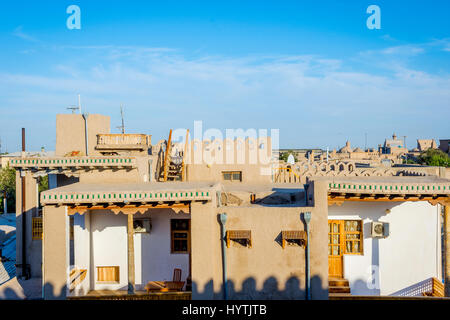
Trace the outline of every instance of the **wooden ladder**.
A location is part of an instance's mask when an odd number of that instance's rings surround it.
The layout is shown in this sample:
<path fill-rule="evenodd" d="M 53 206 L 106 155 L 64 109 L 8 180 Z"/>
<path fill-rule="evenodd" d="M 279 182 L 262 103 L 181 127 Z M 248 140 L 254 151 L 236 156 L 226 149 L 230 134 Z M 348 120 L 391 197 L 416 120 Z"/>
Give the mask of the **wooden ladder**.
<path fill-rule="evenodd" d="M 172 130 L 170 130 L 169 136 L 164 157 L 164 162 L 162 172 L 162 176 L 160 177 L 160 181 L 185 181 L 186 179 L 185 160 L 185 156 L 187 151 L 187 147 L 189 130 L 187 130 L 185 143 L 184 152 L 182 156 L 182 162 L 178 164 L 172 161 L 171 155 L 172 145 Z"/>

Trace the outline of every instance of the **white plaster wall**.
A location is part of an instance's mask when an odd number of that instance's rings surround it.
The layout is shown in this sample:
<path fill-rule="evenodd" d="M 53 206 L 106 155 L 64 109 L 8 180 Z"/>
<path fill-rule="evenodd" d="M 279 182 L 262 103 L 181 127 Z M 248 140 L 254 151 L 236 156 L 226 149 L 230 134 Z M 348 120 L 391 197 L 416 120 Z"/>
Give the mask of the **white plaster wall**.
<path fill-rule="evenodd" d="M 441 262 L 440 223 L 439 206 L 433 206 L 426 202 L 345 202 L 340 206 L 329 206 L 329 219 L 344 220 L 362 219 L 364 236 L 364 255 L 344 255 L 344 277 L 349 281 L 352 295 L 389 295 L 431 277 L 441 278 Z M 374 239 L 370 237 L 370 225 L 372 221 L 389 222 L 390 236 L 384 239 Z M 391 209 L 390 213 L 386 214 L 386 209 Z"/>
<path fill-rule="evenodd" d="M 136 218 L 141 217 L 150 217 L 152 222 L 152 230 L 150 234 L 136 234 L 135 239 L 136 279 L 136 290 L 143 290 L 145 285 L 149 281 L 164 281 L 162 280 L 172 281 L 174 268 L 180 268 L 182 271 L 182 281 L 186 281 L 186 279 L 189 274 L 189 254 L 171 254 L 170 229 L 170 219 L 189 219 L 190 215 L 181 213 L 176 214 L 171 210 L 160 210 L 149 214 L 141 215 L 136 215 Z"/>
<path fill-rule="evenodd" d="M 91 213 L 91 230 L 92 234 L 91 255 L 92 258 L 91 265 L 92 270 L 91 275 L 91 287 L 95 290 L 127 290 L 128 279 L 127 270 L 127 216 L 123 214 L 115 214 L 106 210 L 93 210 Z M 119 283 L 97 283 L 97 266 L 119 266 Z"/>
<path fill-rule="evenodd" d="M 83 295 L 87 293 L 91 288 L 90 284 L 91 280 L 91 274 L 92 270 L 90 267 L 90 213 L 85 213 L 84 215 L 76 214 L 74 216 L 74 267 L 80 269 L 88 269 L 87 274 L 85 278 L 75 289 L 72 294 L 75 295 Z"/>
<path fill-rule="evenodd" d="M 127 290 L 128 279 L 127 252 L 127 217 L 121 213 L 117 215 L 105 210 L 93 210 L 90 214 L 90 219 L 85 220 L 80 216 L 74 220 L 75 226 L 74 232 L 75 240 L 75 265 L 80 266 L 90 265 L 90 279 L 85 279 L 84 284 L 90 284 L 90 290 Z M 135 234 L 134 238 L 135 258 L 135 282 L 137 290 L 144 290 L 145 284 L 149 281 L 155 281 L 172 280 L 174 267 L 182 269 L 182 281 L 186 281 L 189 271 L 189 254 L 171 254 L 170 231 L 170 219 L 191 218 L 188 214 L 181 213 L 176 214 L 171 210 L 153 210 L 152 213 L 134 215 L 136 219 L 150 217 L 152 222 L 152 229 L 150 234 Z M 97 266 L 120 266 L 120 283 L 116 284 L 97 283 Z M 90 225 L 86 222 L 90 220 Z"/>

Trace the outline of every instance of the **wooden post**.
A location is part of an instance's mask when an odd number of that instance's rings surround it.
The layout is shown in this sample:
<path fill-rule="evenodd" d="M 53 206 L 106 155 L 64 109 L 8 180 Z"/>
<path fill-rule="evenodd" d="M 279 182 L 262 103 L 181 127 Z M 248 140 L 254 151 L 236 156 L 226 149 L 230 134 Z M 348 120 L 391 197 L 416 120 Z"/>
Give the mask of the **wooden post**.
<path fill-rule="evenodd" d="M 166 149 L 164 164 L 164 173 L 163 180 L 164 182 L 167 181 L 168 172 L 168 168 L 170 161 L 171 142 L 172 130 L 172 128 L 170 131 Z"/>
<path fill-rule="evenodd" d="M 191 224 L 192 220 L 189 220 L 189 235 L 188 240 L 189 258 L 189 270 L 188 279 L 186 282 L 186 291 L 192 291 L 192 258 L 191 239 L 192 235 L 191 232 Z M 189 284 L 188 282 L 189 279 Z"/>
<path fill-rule="evenodd" d="M 133 214 L 129 213 L 127 219 L 128 219 L 127 232 L 127 240 L 128 262 L 128 294 L 134 294 L 135 290 L 135 270 L 134 247 L 134 237 L 133 218 Z"/>
<path fill-rule="evenodd" d="M 444 205 L 444 250 L 445 248 L 444 255 L 444 275 L 445 291 L 445 295 L 446 297 L 450 297 L 450 205 L 446 205 L 445 207 Z"/>
<path fill-rule="evenodd" d="M 43 213 L 43 220 L 42 263 L 42 280 L 43 284 L 42 289 L 43 298 L 47 300 L 65 300 L 67 296 L 67 287 L 69 259 L 70 245 L 69 235 L 68 233 L 69 229 L 67 211 L 67 207 L 63 206 L 44 206 Z"/>

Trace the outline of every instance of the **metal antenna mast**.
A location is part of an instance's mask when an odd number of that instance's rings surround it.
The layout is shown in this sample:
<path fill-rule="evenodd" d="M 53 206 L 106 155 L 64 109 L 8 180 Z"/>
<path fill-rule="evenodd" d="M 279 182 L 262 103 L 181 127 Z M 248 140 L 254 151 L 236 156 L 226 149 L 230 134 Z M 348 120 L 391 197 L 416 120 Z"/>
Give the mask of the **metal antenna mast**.
<path fill-rule="evenodd" d="M 122 103 L 120 107 L 121 117 L 121 126 L 116 127 L 119 129 L 120 129 L 122 134 L 125 134 L 124 118 L 123 110 L 123 106 Z"/>
<path fill-rule="evenodd" d="M 67 109 L 72 110 L 72 114 L 74 114 L 76 110 L 79 110 L 79 113 L 82 114 L 81 103 L 80 93 L 79 95 L 78 93 L 78 106 L 70 105 L 72 106 L 67 107 Z"/>
<path fill-rule="evenodd" d="M 367 149 L 367 133 L 365 133 L 365 146 L 364 151 L 368 150 Z"/>

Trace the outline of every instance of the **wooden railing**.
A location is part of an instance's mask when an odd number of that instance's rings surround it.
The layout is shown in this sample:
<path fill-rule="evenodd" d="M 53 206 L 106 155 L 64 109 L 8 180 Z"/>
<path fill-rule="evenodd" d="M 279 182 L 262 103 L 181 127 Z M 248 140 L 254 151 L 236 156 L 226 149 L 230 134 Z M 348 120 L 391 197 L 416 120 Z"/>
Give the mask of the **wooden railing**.
<path fill-rule="evenodd" d="M 431 281 L 432 282 L 431 291 L 424 292 L 423 295 L 424 296 L 443 297 L 445 297 L 445 288 L 443 283 L 436 278 L 433 277 Z"/>
<path fill-rule="evenodd" d="M 127 148 L 137 148 L 141 149 L 144 147 L 148 147 L 151 143 L 151 136 L 144 134 L 97 134 L 97 144 L 96 149 Z"/>
<path fill-rule="evenodd" d="M 286 167 L 280 167 L 282 168 L 277 168 L 274 173 L 273 182 L 278 183 L 301 183 L 301 179 L 299 174 L 292 170 L 292 168 Z"/>
<path fill-rule="evenodd" d="M 85 269 L 73 269 L 70 273 L 70 291 L 73 291 L 77 285 L 78 285 L 85 279 L 87 274 L 87 270 Z"/>
<path fill-rule="evenodd" d="M 438 279 L 434 277 L 432 277 L 417 283 L 394 293 L 389 296 L 396 297 L 421 297 L 425 296 L 432 297 L 445 297 L 444 290 L 444 286 L 442 282 Z"/>

